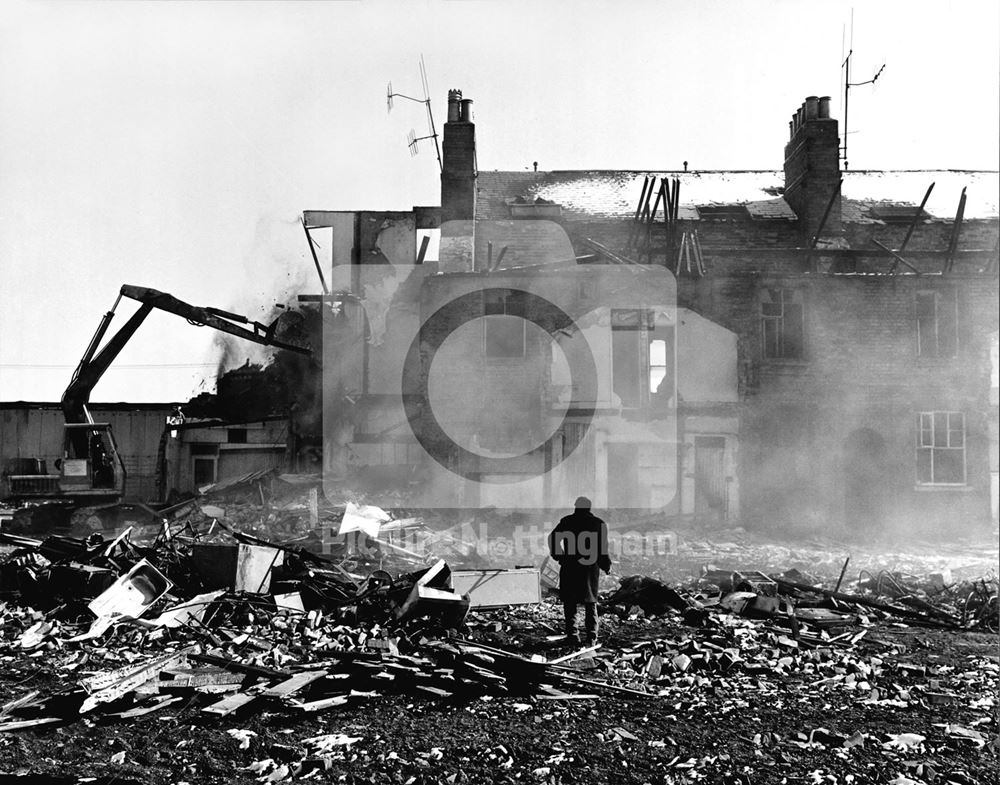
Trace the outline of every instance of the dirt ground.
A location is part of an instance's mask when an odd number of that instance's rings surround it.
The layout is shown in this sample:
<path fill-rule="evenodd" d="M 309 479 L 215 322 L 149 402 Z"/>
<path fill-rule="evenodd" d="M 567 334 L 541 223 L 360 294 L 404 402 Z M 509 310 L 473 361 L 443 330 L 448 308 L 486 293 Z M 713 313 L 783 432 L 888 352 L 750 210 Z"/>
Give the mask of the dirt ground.
<path fill-rule="evenodd" d="M 208 698 L 195 693 L 163 709 L 125 722 L 73 715 L 49 726 L 0 733 L 0 782 L 223 783 L 302 781 L 358 783 L 928 783 L 997 783 L 999 741 L 997 715 L 1000 639 L 991 629 L 957 631 L 924 627 L 874 612 L 826 635 L 834 641 L 808 642 L 774 620 L 749 618 L 713 607 L 705 626 L 687 627 L 676 613 L 649 619 L 639 610 L 603 613 L 599 650 L 567 661 L 579 677 L 648 695 L 577 684 L 571 699 L 547 699 L 511 678 L 502 694 L 417 695 L 402 681 L 327 711 L 301 716 L 270 705 L 216 719 L 201 712 Z M 781 572 L 793 568 L 827 584 L 836 579 L 845 550 L 840 543 L 769 543 L 737 531 L 707 539 L 686 538 L 672 557 L 620 559 L 616 573 L 656 575 L 698 597 L 697 571 L 742 567 Z M 9 623 L 0 630 L 0 704 L 37 690 L 46 695 L 70 688 L 88 669 L 116 662 L 135 640 L 123 638 L 23 652 L 13 644 L 21 629 Z M 851 547 L 852 562 L 843 590 L 856 591 L 865 571 L 891 570 L 902 582 L 949 568 L 951 581 L 997 578 L 995 545 L 911 545 L 905 552 Z M 561 626 L 561 608 L 551 597 L 540 606 L 472 612 L 465 628 L 451 634 L 530 657 L 555 658 L 579 649 L 551 639 Z"/>

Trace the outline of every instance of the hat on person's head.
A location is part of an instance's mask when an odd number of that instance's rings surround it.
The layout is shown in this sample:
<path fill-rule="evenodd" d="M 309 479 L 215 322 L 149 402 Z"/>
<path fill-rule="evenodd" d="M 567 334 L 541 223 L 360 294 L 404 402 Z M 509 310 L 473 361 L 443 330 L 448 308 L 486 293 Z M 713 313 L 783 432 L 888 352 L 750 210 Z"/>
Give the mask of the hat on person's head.
<path fill-rule="evenodd" d="M 573 506 L 577 509 L 591 509 L 592 504 L 590 499 L 584 496 L 579 496 L 575 501 Z"/>

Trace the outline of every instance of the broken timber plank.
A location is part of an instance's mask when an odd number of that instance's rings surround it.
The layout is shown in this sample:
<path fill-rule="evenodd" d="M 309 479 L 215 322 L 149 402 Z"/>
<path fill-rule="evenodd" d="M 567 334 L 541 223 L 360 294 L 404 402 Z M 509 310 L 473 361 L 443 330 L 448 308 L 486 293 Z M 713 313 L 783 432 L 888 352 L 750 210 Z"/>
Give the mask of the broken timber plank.
<path fill-rule="evenodd" d="M 287 679 L 293 675 L 289 672 L 276 670 L 257 666 L 247 665 L 237 661 L 209 654 L 191 654 L 189 658 L 194 661 L 217 665 L 224 669 L 244 673 L 268 680 Z"/>
<path fill-rule="evenodd" d="M 258 698 L 258 695 L 244 692 L 238 692 L 202 709 L 202 713 L 210 714 L 222 717 L 226 716 L 245 707 Z"/>
<path fill-rule="evenodd" d="M 560 673 L 560 678 L 566 681 L 574 682 L 587 685 L 593 687 L 601 688 L 632 695 L 649 698 L 654 698 L 659 697 L 654 693 L 644 692 L 597 681 L 576 676 Z"/>
<path fill-rule="evenodd" d="M 40 726 L 65 721 L 60 718 L 40 718 L 38 719 L 15 721 L 0 724 L 0 732 L 7 732 L 36 727 Z"/>
<path fill-rule="evenodd" d="M 40 694 L 40 690 L 34 690 L 21 697 L 7 703 L 0 707 L 0 719 L 4 718 L 11 714 L 18 709 L 31 704 L 38 705 L 42 705 L 42 700 L 36 700 Z"/>
<path fill-rule="evenodd" d="M 453 693 L 449 691 L 428 685 L 415 685 L 415 688 L 436 697 L 443 698 L 453 697 Z"/>
<path fill-rule="evenodd" d="M 963 222 L 966 203 L 966 192 L 967 188 L 963 187 L 960 198 L 947 253 L 944 265 L 942 272 L 951 272 L 953 265 Z"/>
<path fill-rule="evenodd" d="M 554 659 L 548 660 L 548 664 L 558 664 L 594 652 L 602 647 L 598 644 Z"/>
<path fill-rule="evenodd" d="M 210 668 L 208 669 L 175 669 L 165 670 L 164 675 L 170 678 L 162 678 L 157 682 L 159 687 L 198 687 L 208 685 L 226 685 L 241 684 L 248 678 L 245 674 L 220 668 Z"/>
<path fill-rule="evenodd" d="M 161 696 L 150 703 L 120 712 L 105 714 L 100 717 L 102 721 L 121 719 L 132 719 L 140 717 L 174 704 L 183 700 L 182 696 Z"/>
<path fill-rule="evenodd" d="M 541 700 L 589 699 L 597 699 L 601 697 L 596 694 L 581 694 L 567 693 L 552 686 L 547 684 L 541 684 L 537 687 L 544 694 L 536 695 L 535 698 Z"/>
<path fill-rule="evenodd" d="M 776 578 L 775 581 L 780 588 L 791 589 L 819 594 L 838 600 L 876 609 L 891 614 L 908 618 L 932 626 L 961 629 L 959 625 L 951 625 L 932 619 L 925 614 L 917 611 L 899 607 L 860 596 L 833 591 L 797 582 Z"/>
<path fill-rule="evenodd" d="M 913 233 L 924 212 L 924 208 L 935 186 L 935 182 L 932 182 L 928 188 L 910 223 L 906 234 L 903 241 L 900 246 L 898 252 L 903 254 Z"/>
<path fill-rule="evenodd" d="M 99 704 L 112 701 L 134 690 L 138 687 L 156 677 L 161 670 L 176 665 L 185 659 L 196 647 L 189 646 L 175 652 L 138 665 L 94 677 L 84 681 L 82 686 L 89 694 L 79 709 L 80 715 L 89 712 Z"/>
<path fill-rule="evenodd" d="M 831 194 L 821 219 L 814 234 L 811 239 L 809 247 L 809 251 L 806 258 L 806 267 L 807 271 L 813 271 L 812 261 L 814 253 L 821 235 L 834 205 L 839 199 L 843 182 L 843 177 L 841 177 Z"/>
<path fill-rule="evenodd" d="M 877 246 L 888 253 L 898 262 L 900 262 L 913 271 L 917 275 L 922 275 L 921 271 L 905 259 L 897 252 L 893 251 L 876 239 L 872 238 L 872 242 Z"/>
<path fill-rule="evenodd" d="M 347 696 L 340 695 L 304 703 L 295 701 L 291 701 L 291 706 L 295 709 L 304 712 L 309 713 L 339 706 L 346 704 L 349 700 Z"/>
<path fill-rule="evenodd" d="M 208 684 L 190 688 L 195 692 L 205 695 L 218 695 L 240 691 L 242 684 Z"/>
<path fill-rule="evenodd" d="M 322 678 L 326 677 L 327 673 L 324 671 L 315 671 L 298 673 L 286 680 L 265 690 L 262 694 L 264 697 L 283 698 L 291 695 L 306 686 Z"/>

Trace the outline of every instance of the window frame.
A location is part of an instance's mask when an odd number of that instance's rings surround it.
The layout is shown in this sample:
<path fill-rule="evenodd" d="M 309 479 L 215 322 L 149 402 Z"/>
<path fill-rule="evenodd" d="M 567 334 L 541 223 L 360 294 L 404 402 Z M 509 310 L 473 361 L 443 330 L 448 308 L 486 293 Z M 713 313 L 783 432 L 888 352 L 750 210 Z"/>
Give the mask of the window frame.
<path fill-rule="evenodd" d="M 917 411 L 915 451 L 915 464 L 916 484 L 920 487 L 930 487 L 959 488 L 968 486 L 967 445 L 967 432 L 965 412 L 948 410 Z M 935 475 L 935 459 L 938 453 L 961 453 L 962 480 L 958 482 L 938 481 Z M 928 455 L 930 463 L 930 481 L 921 479 L 922 455 Z M 940 432 L 944 435 L 946 444 L 940 446 L 937 442 Z M 956 433 L 960 436 L 955 440 L 961 441 L 960 445 L 953 445 L 953 437 Z M 943 428 L 939 428 L 938 417 L 944 417 Z M 953 427 L 953 418 L 959 418 L 959 427 Z"/>
<path fill-rule="evenodd" d="M 648 308 L 610 308 L 610 376 L 611 392 L 619 398 L 623 409 L 636 410 L 649 407 L 656 393 L 652 388 L 653 372 L 656 368 L 664 370 L 662 378 L 670 378 L 673 391 L 671 398 L 676 394 L 677 333 L 675 324 L 657 324 L 657 310 Z M 634 382 L 638 390 L 638 401 L 625 403 L 616 387 L 615 333 L 631 333 L 635 334 L 637 364 Z M 664 342 L 665 363 L 653 366 L 651 354 L 652 344 L 657 341 Z"/>
<path fill-rule="evenodd" d="M 959 315 L 957 289 L 952 288 L 936 289 L 922 288 L 914 293 L 914 321 L 916 337 L 916 356 L 922 359 L 951 359 L 958 356 L 961 344 L 959 332 Z M 933 299 L 931 316 L 934 328 L 933 343 L 933 351 L 925 348 L 924 332 L 921 325 L 925 320 L 922 316 L 921 299 L 929 295 Z M 952 332 L 951 345 L 946 352 L 942 352 L 941 344 L 942 306 L 949 306 Z"/>
<path fill-rule="evenodd" d="M 805 319 L 806 304 L 804 292 L 800 289 L 779 286 L 775 287 L 764 287 L 760 301 L 759 311 L 761 339 L 761 356 L 765 362 L 800 362 L 806 360 Z M 798 351 L 792 355 L 785 346 L 789 335 L 788 324 L 793 317 L 787 313 L 787 306 L 795 306 L 799 307 L 798 324 Z M 768 335 L 772 331 L 776 337 L 776 353 L 770 354 Z M 779 306 L 780 313 L 765 314 L 766 306 Z M 777 302 L 764 300 L 768 294 L 773 298 L 775 292 L 778 296 Z M 772 325 L 770 331 L 768 325 Z"/>

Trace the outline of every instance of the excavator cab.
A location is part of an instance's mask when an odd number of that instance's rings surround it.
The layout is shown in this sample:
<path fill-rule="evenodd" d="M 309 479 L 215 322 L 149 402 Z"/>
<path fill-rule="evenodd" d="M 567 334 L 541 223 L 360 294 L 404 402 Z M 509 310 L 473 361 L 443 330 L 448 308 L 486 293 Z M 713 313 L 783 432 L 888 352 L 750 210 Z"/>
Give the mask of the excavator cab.
<path fill-rule="evenodd" d="M 66 423 L 65 428 L 65 440 L 63 458 L 58 462 L 59 476 L 59 489 L 65 494 L 114 499 L 122 495 L 125 483 L 125 469 L 109 423 Z"/>
<path fill-rule="evenodd" d="M 97 514 L 98 528 L 101 522 L 100 510 L 121 501 L 125 485 L 125 469 L 109 423 L 66 423 L 62 456 L 51 463 L 41 460 L 20 460 L 6 468 L 3 475 L 5 498 L 26 505 L 16 509 L 12 521 L 6 528 L 12 532 L 34 534 L 51 530 L 68 529 L 73 526 L 74 511 L 84 520 L 89 520 L 91 513 Z"/>

